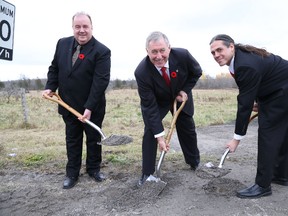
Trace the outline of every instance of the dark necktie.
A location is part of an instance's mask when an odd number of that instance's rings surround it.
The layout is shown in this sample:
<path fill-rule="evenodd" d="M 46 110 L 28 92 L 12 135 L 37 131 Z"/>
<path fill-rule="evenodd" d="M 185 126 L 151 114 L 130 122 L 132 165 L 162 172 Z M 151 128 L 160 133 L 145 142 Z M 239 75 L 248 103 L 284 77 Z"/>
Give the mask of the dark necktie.
<path fill-rule="evenodd" d="M 170 88 L 170 80 L 166 72 L 166 67 L 162 67 L 161 69 L 162 75 L 168 87 L 169 86 Z"/>
<path fill-rule="evenodd" d="M 72 57 L 72 66 L 73 66 L 77 59 L 79 55 L 81 47 L 82 46 L 78 45 L 75 52 L 74 53 Z"/>

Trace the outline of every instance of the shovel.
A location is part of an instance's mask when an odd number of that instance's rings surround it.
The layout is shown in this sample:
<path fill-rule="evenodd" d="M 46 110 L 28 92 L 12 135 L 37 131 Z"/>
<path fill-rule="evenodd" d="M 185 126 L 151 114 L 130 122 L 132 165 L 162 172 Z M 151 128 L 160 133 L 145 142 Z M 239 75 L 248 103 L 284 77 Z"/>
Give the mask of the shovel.
<path fill-rule="evenodd" d="M 185 105 L 186 101 L 183 101 L 181 105 L 177 111 L 177 103 L 176 98 L 173 105 L 173 117 L 171 122 L 170 129 L 167 135 L 166 139 L 166 143 L 170 143 L 170 142 L 177 119 L 180 113 Z M 160 156 L 157 167 L 156 172 L 157 178 L 160 179 L 160 175 L 161 173 L 160 171 L 162 163 L 166 153 L 165 151 L 162 151 L 160 155 Z"/>
<path fill-rule="evenodd" d="M 101 136 L 102 139 L 101 142 L 98 142 L 99 145 L 106 145 L 111 146 L 118 145 L 127 144 L 133 141 L 133 139 L 132 138 L 127 136 L 113 135 L 106 137 L 102 130 L 96 125 L 92 122 L 87 119 L 84 119 L 85 123 L 86 123 L 98 131 Z M 53 92 L 53 96 L 51 98 L 48 94 L 44 94 L 43 97 L 49 100 L 57 103 L 65 108 L 77 117 L 80 118 L 83 116 L 78 112 L 63 101 L 57 93 Z"/>
<path fill-rule="evenodd" d="M 222 168 L 222 167 L 227 156 L 230 151 L 229 148 L 227 148 L 221 158 L 220 162 L 218 166 L 218 168 Z M 258 114 L 257 112 L 256 114 L 252 115 L 249 120 L 249 123 L 255 118 L 259 115 Z"/>
<path fill-rule="evenodd" d="M 196 171 L 196 175 L 201 178 L 218 178 L 223 176 L 229 173 L 231 169 L 227 169 L 223 168 L 223 165 L 226 158 L 230 151 L 227 147 L 221 158 L 220 162 L 218 166 L 214 166 L 212 162 L 209 162 L 205 164 L 203 168 L 201 168 Z M 257 113 L 250 117 L 249 123 L 255 118 L 259 115 Z M 209 167 L 208 168 L 208 169 L 205 168 Z"/>
<path fill-rule="evenodd" d="M 166 152 L 164 151 L 162 151 L 159 159 L 156 171 L 156 177 L 152 175 L 150 175 L 142 186 L 141 189 L 142 193 L 147 194 L 149 194 L 149 196 L 158 196 L 163 190 L 167 184 L 167 183 L 161 180 L 160 177 L 160 169 Z M 170 129 L 167 135 L 166 139 L 166 143 L 168 143 L 170 142 L 173 131 L 174 127 L 175 129 L 175 124 L 178 116 L 183 108 L 186 102 L 187 101 L 183 101 L 181 105 L 177 111 L 176 112 L 177 106 L 177 102 L 175 99 L 173 106 L 173 117 L 171 123 Z M 156 184 L 154 183 L 155 181 L 156 183 Z"/>

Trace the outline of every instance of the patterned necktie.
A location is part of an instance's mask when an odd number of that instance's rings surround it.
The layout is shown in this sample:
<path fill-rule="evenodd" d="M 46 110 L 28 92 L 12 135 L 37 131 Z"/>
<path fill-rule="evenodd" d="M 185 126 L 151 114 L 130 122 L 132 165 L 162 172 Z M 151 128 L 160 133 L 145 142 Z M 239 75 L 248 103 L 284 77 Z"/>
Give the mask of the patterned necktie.
<path fill-rule="evenodd" d="M 81 47 L 80 45 L 77 45 L 76 51 L 74 53 L 72 57 L 72 67 L 74 65 L 79 55 Z"/>
<path fill-rule="evenodd" d="M 170 88 L 170 80 L 166 72 L 166 67 L 162 67 L 161 69 L 162 75 L 168 87 L 169 86 Z"/>

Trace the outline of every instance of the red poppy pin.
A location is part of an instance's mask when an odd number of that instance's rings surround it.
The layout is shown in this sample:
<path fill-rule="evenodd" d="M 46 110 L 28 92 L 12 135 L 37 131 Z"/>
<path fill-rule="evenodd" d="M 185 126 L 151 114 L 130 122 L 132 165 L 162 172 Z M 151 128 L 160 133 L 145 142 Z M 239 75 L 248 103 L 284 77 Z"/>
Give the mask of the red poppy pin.
<path fill-rule="evenodd" d="M 177 73 L 173 71 L 174 72 L 170 72 L 172 73 L 170 74 L 172 78 L 176 78 L 177 77 Z"/>
<path fill-rule="evenodd" d="M 83 60 L 85 56 L 84 54 L 79 54 L 78 58 L 79 56 L 79 59 Z"/>

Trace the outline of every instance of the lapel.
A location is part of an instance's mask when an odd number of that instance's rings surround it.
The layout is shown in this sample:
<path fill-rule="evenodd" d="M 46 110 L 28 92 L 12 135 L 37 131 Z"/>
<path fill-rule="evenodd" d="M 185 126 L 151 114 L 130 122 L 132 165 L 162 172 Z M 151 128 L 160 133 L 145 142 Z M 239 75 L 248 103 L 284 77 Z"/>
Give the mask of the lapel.
<path fill-rule="evenodd" d="M 176 98 L 176 94 L 175 92 L 177 88 L 178 78 L 178 73 L 177 62 L 173 59 L 169 58 L 169 71 L 170 75 L 171 91 L 174 99 L 175 96 Z"/>
<path fill-rule="evenodd" d="M 80 66 L 91 51 L 93 51 L 94 43 L 93 36 L 92 38 L 88 43 L 83 46 L 82 46 L 79 56 L 81 53 L 81 59 L 78 57 L 76 61 L 72 67 L 72 57 L 74 49 L 75 49 L 73 44 L 74 44 L 72 39 L 72 41 L 71 48 L 72 46 L 71 52 L 69 54 L 68 60 L 68 64 L 70 68 L 69 72 L 70 70 L 69 76 Z"/>
<path fill-rule="evenodd" d="M 72 72 L 72 56 L 74 52 L 74 37 L 71 37 L 71 40 L 69 42 L 69 50 L 67 56 L 67 62 L 68 72 L 68 76 L 70 76 Z M 74 66 L 76 64 L 75 62 Z"/>
<path fill-rule="evenodd" d="M 165 82 L 164 78 L 162 76 L 157 69 L 150 61 L 149 59 L 150 64 L 149 62 L 151 69 L 151 74 L 156 83 L 162 88 L 169 93 L 170 93 L 170 89 Z"/>

